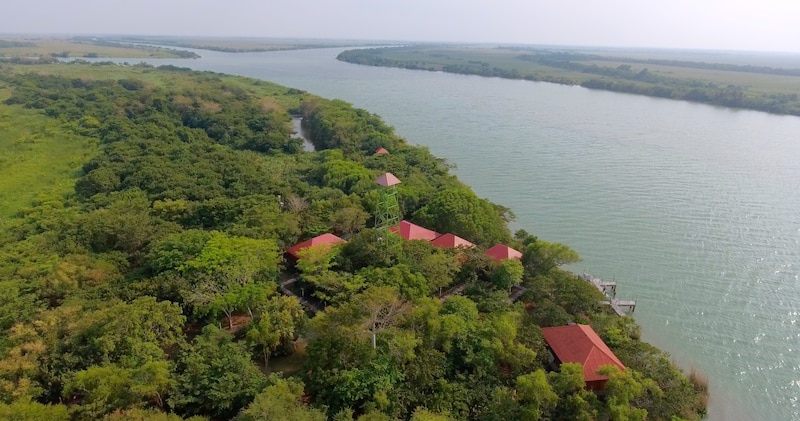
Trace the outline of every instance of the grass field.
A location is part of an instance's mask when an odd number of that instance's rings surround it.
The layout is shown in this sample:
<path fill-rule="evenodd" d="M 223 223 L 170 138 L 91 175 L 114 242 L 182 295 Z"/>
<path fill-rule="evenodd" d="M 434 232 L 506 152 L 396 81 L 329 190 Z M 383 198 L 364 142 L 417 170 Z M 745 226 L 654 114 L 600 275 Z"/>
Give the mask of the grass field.
<path fill-rule="evenodd" d="M 595 64 L 599 66 L 615 67 L 622 65 L 629 64 L 635 73 L 645 68 L 656 74 L 681 79 L 689 79 L 724 85 L 735 85 L 765 93 L 784 93 L 795 92 L 800 93 L 800 77 L 793 76 L 773 75 L 722 70 L 702 69 L 685 67 L 638 63 L 634 64 L 618 61 L 620 62 L 600 60 L 602 61 L 587 61 L 586 64 Z"/>
<path fill-rule="evenodd" d="M 1 40 L 29 44 L 24 46 L 0 47 L 0 57 L 51 57 L 55 55 L 69 57 L 105 57 L 128 58 L 174 58 L 181 57 L 172 50 L 161 48 L 153 48 L 122 46 L 100 45 L 76 41 L 69 38 L 43 38 L 22 37 L 18 38 L 5 38 Z"/>
<path fill-rule="evenodd" d="M 21 209 L 29 205 L 37 196 L 64 196 L 72 191 L 81 166 L 93 156 L 97 147 L 97 141 L 70 133 L 61 128 L 59 122 L 44 116 L 41 112 L 3 104 L 10 92 L 6 86 L 0 83 L 0 152 L 0 222 L 0 226 Z"/>

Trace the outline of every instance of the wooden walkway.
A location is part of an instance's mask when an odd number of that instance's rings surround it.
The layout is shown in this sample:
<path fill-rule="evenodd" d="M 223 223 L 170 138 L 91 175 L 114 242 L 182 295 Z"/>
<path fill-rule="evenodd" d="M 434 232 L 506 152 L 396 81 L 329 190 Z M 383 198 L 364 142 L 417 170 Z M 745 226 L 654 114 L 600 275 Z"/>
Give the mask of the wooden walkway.
<path fill-rule="evenodd" d="M 610 299 L 599 302 L 602 304 L 610 306 L 617 315 L 623 317 L 634 312 L 636 306 L 636 302 L 632 300 L 620 300 L 616 298 L 616 282 L 608 282 L 584 273 L 580 277 L 593 285 L 601 292 Z M 320 306 L 301 296 L 291 289 L 290 286 L 299 280 L 295 278 L 291 278 L 281 282 L 280 287 L 281 293 L 288 296 L 295 297 L 309 314 L 312 317 L 323 309 Z M 451 296 L 462 293 L 466 287 L 466 284 L 459 284 L 441 293 L 438 298 L 442 301 Z M 523 294 L 527 292 L 527 288 L 521 285 L 516 285 L 511 290 L 509 294 L 509 302 L 513 303 L 520 299 Z"/>
<path fill-rule="evenodd" d="M 521 285 L 515 285 L 512 289 L 510 294 L 509 295 L 509 303 L 513 304 L 515 302 L 528 290 L 527 288 Z"/>
<path fill-rule="evenodd" d="M 636 305 L 635 301 L 631 300 L 621 300 L 614 299 L 610 300 L 601 301 L 601 304 L 605 305 L 609 305 L 615 312 L 619 316 L 623 317 L 630 313 L 634 312 Z M 626 312 L 625 309 L 630 309 Z"/>
<path fill-rule="evenodd" d="M 593 285 L 609 299 L 601 301 L 601 304 L 610 306 L 615 313 L 621 317 L 623 317 L 635 311 L 636 302 L 632 300 L 620 300 L 616 298 L 616 290 L 617 284 L 613 281 L 605 281 L 599 278 L 594 277 L 584 272 L 580 277 Z"/>
<path fill-rule="evenodd" d="M 323 310 L 319 306 L 311 302 L 305 298 L 297 295 L 296 293 L 289 288 L 290 285 L 298 281 L 296 278 L 291 278 L 284 281 L 280 283 L 280 291 L 285 295 L 297 298 L 300 303 L 305 309 L 312 317 L 317 313 Z"/>
<path fill-rule="evenodd" d="M 466 288 L 466 284 L 459 284 L 447 290 L 439 295 L 439 300 L 442 301 L 446 300 L 450 296 L 462 293 L 465 289 Z"/>
<path fill-rule="evenodd" d="M 592 276 L 586 273 L 581 274 L 581 278 L 590 283 L 594 285 L 601 292 L 612 299 L 616 297 L 616 291 L 617 283 L 614 281 L 605 281 L 599 278 L 592 277 Z"/>

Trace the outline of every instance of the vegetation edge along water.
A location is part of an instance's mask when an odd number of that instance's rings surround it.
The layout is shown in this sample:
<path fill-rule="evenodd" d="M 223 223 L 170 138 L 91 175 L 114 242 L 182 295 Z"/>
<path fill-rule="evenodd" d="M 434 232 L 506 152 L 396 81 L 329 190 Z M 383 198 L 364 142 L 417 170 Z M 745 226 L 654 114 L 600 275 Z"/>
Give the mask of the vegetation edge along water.
<path fill-rule="evenodd" d="M 568 246 L 545 242 L 524 231 L 509 233 L 510 210 L 479 197 L 450 173 L 447 163 L 396 135 L 379 117 L 340 100 L 330 100 L 263 81 L 177 67 L 80 62 L 42 65 L 1 64 L 0 70 L 0 124 L 15 125 L 13 133 L 34 133 L 38 136 L 0 136 L 1 147 L 15 146 L 18 160 L 41 153 L 34 144 L 55 141 L 74 146 L 83 163 L 52 164 L 52 176 L 63 180 L 53 189 L 37 186 L 7 212 L 0 238 L 0 418 L 14 420 L 222 420 L 402 420 L 617 419 L 696 420 L 704 417 L 708 386 L 696 372 L 686 376 L 665 353 L 639 340 L 639 328 L 631 317 L 619 317 L 599 303 L 603 296 L 593 286 L 559 267 L 579 258 Z M 592 326 L 628 369 L 610 369 L 604 395 L 586 390 L 580 364 L 566 364 L 552 372 L 541 329 L 576 322 Z M 404 218 L 437 231 L 454 233 L 477 244 L 475 251 L 436 248 L 426 241 L 406 241 L 373 225 L 382 189 L 373 180 L 387 171 L 402 179 L 396 193 Z M 347 241 L 336 246 L 307 248 L 295 266 L 282 258 L 285 248 L 322 233 L 334 233 Z M 521 260 L 492 261 L 480 251 L 501 242 L 524 252 Z M 307 153 L 292 132 L 291 115 L 301 115 L 317 151 Z M 325 309 L 310 318 L 296 297 L 279 294 L 290 286 Z M 508 290 L 521 284 L 528 290 L 517 302 L 509 303 Z M 464 292 L 440 298 L 440 292 L 458 284 Z M 21 193 L 0 183 L 0 198 Z M 380 146 L 390 153 L 373 154 Z"/>
<path fill-rule="evenodd" d="M 579 49 L 523 47 L 474 47 L 447 45 L 413 45 L 408 46 L 345 50 L 336 59 L 357 64 L 454 73 L 575 85 L 596 89 L 761 111 L 770 113 L 800 116 L 800 68 L 792 68 L 708 62 L 684 58 L 678 59 L 660 54 L 629 56 L 617 51 L 584 51 Z"/>

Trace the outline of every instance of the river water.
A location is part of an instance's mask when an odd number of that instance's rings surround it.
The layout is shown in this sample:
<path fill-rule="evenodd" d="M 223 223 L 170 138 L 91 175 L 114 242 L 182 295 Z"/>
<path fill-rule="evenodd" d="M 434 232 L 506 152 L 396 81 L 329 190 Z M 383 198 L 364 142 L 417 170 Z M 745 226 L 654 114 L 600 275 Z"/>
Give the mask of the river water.
<path fill-rule="evenodd" d="M 233 54 L 199 51 L 203 58 L 195 60 L 150 60 L 154 64 L 171 64 L 259 78 L 331 98 L 340 98 L 380 115 L 411 143 L 422 145 L 457 166 L 455 173 L 480 195 L 511 208 L 517 217 L 512 228 L 523 228 L 546 240 L 565 243 L 577 250 L 584 260 L 571 269 L 618 281 L 618 297 L 637 300 L 636 319 L 643 327 L 643 339 L 669 352 L 680 366 L 697 368 L 710 379 L 710 420 L 800 420 L 800 151 L 800 118 L 533 82 L 352 65 L 334 60 L 341 48 L 263 53 Z"/>

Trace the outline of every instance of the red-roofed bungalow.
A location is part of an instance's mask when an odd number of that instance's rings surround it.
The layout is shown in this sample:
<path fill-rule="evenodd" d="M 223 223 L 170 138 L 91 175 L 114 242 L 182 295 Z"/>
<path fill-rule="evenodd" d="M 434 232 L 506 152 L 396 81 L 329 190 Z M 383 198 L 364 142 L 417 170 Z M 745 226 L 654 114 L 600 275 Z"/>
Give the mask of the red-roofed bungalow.
<path fill-rule="evenodd" d="M 430 241 L 435 239 L 441 235 L 436 232 L 410 222 L 403 219 L 398 225 L 390 227 L 391 232 L 398 234 L 407 240 L 423 240 Z"/>
<path fill-rule="evenodd" d="M 499 263 L 501 261 L 505 259 L 515 259 L 520 260 L 522 257 L 522 253 L 506 245 L 502 244 L 498 244 L 485 251 L 485 254 L 494 260 Z"/>
<path fill-rule="evenodd" d="M 389 154 L 389 151 L 381 146 L 374 151 L 374 155 L 378 155 Z"/>
<path fill-rule="evenodd" d="M 459 247 L 466 248 L 472 248 L 476 246 L 474 244 L 462 238 L 450 233 L 446 233 L 438 237 L 430 242 L 435 246 L 445 248 L 455 248 Z"/>
<path fill-rule="evenodd" d="M 594 391 L 602 390 L 608 378 L 596 372 L 604 365 L 614 365 L 625 371 L 625 367 L 621 362 L 589 325 L 577 324 L 565 326 L 542 328 L 542 333 L 555 358 L 555 365 L 559 366 L 563 363 L 579 363 L 583 365 L 584 377 L 587 388 Z"/>
<path fill-rule="evenodd" d="M 297 244 L 291 247 L 286 252 L 297 261 L 301 257 L 297 254 L 303 249 L 314 246 L 323 245 L 329 245 L 331 246 L 340 243 L 345 242 L 345 240 L 333 234 L 326 233 Z"/>

